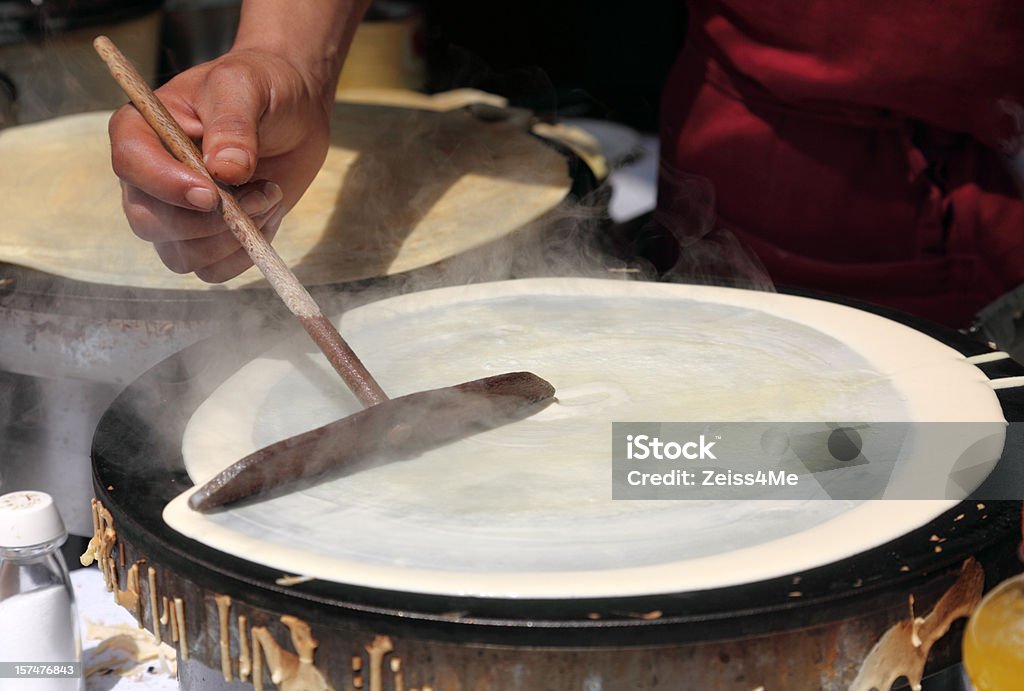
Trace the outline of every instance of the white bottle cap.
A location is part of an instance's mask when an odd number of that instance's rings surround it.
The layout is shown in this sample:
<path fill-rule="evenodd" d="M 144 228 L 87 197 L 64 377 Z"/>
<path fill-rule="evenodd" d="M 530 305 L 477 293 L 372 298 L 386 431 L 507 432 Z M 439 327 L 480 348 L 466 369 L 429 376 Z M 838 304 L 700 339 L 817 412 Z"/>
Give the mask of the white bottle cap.
<path fill-rule="evenodd" d="M 0 496 L 0 547 L 28 547 L 52 541 L 66 536 L 66 530 L 59 512 L 50 495 L 36 491 L 19 491 Z"/>

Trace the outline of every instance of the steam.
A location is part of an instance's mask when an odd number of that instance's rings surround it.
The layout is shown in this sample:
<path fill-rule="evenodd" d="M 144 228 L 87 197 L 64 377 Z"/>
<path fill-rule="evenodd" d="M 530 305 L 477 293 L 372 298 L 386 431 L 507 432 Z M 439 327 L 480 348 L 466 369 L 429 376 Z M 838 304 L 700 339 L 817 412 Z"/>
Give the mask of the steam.
<path fill-rule="evenodd" d="M 774 285 L 760 260 L 729 230 L 716 222 L 714 187 L 707 178 L 674 170 L 663 164 L 660 169 L 658 210 L 654 214 L 654 233 L 660 232 L 678 246 L 677 259 L 666 273 L 665 279 L 674 282 L 719 285 L 774 292 Z"/>
<path fill-rule="evenodd" d="M 15 10 L 26 15 L 20 19 L 25 26 L 37 26 L 41 32 L 41 40 L 29 35 L 22 42 L 9 45 L 3 70 L 7 78 L 0 85 L 0 128 L 39 121 L 59 116 L 96 110 L 112 110 L 126 101 L 91 47 L 92 37 L 99 31 L 109 32 L 144 74 L 155 72 L 156 48 L 159 42 L 159 18 L 155 12 L 120 20 L 115 24 L 66 29 L 75 23 L 74 8 L 61 3 L 48 4 L 38 0 L 33 0 L 31 9 Z"/>
<path fill-rule="evenodd" d="M 597 191 L 581 199 L 568 201 L 528 226 L 487 247 L 461 254 L 446 261 L 439 278 L 451 285 L 469 284 L 486 280 L 501 280 L 534 277 L 577 277 L 624 279 L 655 278 L 653 268 L 642 261 L 625 257 L 613 247 L 614 238 L 609 236 L 603 194 Z M 429 286 L 433 279 L 413 280 L 413 287 L 418 290 Z"/>
<path fill-rule="evenodd" d="M 998 142 L 998 146 L 1006 162 L 1007 168 L 1017 187 L 1018 194 L 1024 198 L 1024 106 L 1014 101 L 1007 99 L 999 99 L 997 103 L 997 110 L 1009 124 L 1009 134 Z"/>

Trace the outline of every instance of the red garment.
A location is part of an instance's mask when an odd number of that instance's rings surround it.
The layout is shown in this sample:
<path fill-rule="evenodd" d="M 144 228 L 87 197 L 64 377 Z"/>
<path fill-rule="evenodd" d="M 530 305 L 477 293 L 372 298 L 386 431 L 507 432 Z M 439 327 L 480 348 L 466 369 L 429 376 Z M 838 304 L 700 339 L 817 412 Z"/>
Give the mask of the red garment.
<path fill-rule="evenodd" d="M 1020 150 L 1024 121 L 1024 4 L 999 0 L 913 0 L 909 2 L 822 0 L 693 0 L 687 45 L 669 76 L 662 105 L 663 172 L 659 193 L 659 211 L 670 218 L 686 202 L 687 187 L 674 184 L 682 172 L 710 178 L 716 192 L 718 221 L 755 251 L 775 282 L 865 299 L 956 326 L 965 326 L 979 308 L 1024 281 L 1024 202 L 999 153 Z"/>

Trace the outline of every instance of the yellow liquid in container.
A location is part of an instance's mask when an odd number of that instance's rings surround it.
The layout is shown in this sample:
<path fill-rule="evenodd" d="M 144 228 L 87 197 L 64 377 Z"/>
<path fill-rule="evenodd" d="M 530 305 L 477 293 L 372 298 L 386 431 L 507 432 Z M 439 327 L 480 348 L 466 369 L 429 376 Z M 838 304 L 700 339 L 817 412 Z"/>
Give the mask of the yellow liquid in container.
<path fill-rule="evenodd" d="M 987 594 L 969 620 L 963 639 L 963 661 L 969 677 L 976 691 L 1024 691 L 1024 573 L 1005 581 Z"/>

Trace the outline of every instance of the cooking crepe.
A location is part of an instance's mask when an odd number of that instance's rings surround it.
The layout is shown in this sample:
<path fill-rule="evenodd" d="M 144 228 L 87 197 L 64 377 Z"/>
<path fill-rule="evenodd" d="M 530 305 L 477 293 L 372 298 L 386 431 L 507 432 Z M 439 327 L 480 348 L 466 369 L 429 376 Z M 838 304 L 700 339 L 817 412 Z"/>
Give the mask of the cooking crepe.
<path fill-rule="evenodd" d="M 773 294 L 712 287 L 580 279 L 523 279 L 414 293 L 353 309 L 340 318 L 343 331 L 394 396 L 518 368 L 533 371 L 555 385 L 558 402 L 526 419 L 405 460 L 327 481 L 291 494 L 213 514 L 190 511 L 186 492 L 168 505 L 163 517 L 173 529 L 219 550 L 291 573 L 379 588 L 432 593 L 517 597 L 595 597 L 695 590 L 755 581 L 822 565 L 883 543 L 931 520 L 953 501 L 625 501 L 612 499 L 611 426 L 614 421 L 987 421 L 1002 430 L 1001 408 L 985 376 L 954 350 L 895 322 L 831 303 Z M 202 483 L 247 452 L 359 410 L 355 397 L 333 382 L 326 360 L 297 337 L 241 367 L 196 410 L 183 437 L 183 460 L 193 482 Z M 914 485 L 934 484 L 920 496 L 941 496 L 950 457 L 923 450 L 905 474 Z"/>
<path fill-rule="evenodd" d="M 305 285 L 319 285 L 395 274 L 427 266 L 502 237 L 544 215 L 563 200 L 570 186 L 565 157 L 510 123 L 480 121 L 461 110 L 442 112 L 377 104 L 336 103 L 333 115 L 331 145 L 325 164 L 299 203 L 285 219 L 273 245 Z M 98 111 L 0 131 L 0 185 L 6 200 L 0 235 L 0 260 L 83 281 L 146 288 L 199 290 L 212 288 L 192 275 L 176 275 L 165 268 L 150 245 L 134 236 L 122 214 L 120 185 L 111 170 L 107 122 L 111 113 Z M 264 284 L 257 270 L 251 269 L 224 285 L 230 288 Z"/>

